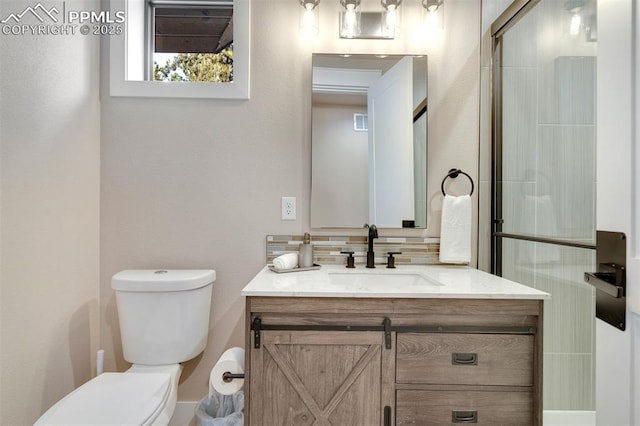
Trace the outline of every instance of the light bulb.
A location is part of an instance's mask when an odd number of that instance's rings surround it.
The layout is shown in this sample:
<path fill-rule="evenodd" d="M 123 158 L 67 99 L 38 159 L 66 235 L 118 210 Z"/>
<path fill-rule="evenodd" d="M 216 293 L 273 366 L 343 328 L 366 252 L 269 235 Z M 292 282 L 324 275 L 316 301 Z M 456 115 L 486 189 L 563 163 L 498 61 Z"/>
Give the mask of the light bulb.
<path fill-rule="evenodd" d="M 579 14 L 578 13 L 574 13 L 571 18 L 570 22 L 569 33 L 571 36 L 575 36 L 579 34 L 580 30 L 581 22 L 581 18 Z"/>

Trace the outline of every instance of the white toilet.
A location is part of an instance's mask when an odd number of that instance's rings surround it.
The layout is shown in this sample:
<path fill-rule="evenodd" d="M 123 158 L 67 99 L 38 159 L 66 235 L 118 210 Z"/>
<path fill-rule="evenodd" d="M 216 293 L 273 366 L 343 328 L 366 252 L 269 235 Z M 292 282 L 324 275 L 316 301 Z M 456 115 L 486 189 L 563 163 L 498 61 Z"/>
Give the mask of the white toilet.
<path fill-rule="evenodd" d="M 111 286 L 115 290 L 124 359 L 133 364 L 125 373 L 103 373 L 70 393 L 41 416 L 35 425 L 167 425 L 176 406 L 178 382 L 182 369 L 180 363 L 194 358 L 204 350 L 208 335 L 212 285 L 216 278 L 216 272 L 212 270 L 125 270 L 113 276 Z"/>

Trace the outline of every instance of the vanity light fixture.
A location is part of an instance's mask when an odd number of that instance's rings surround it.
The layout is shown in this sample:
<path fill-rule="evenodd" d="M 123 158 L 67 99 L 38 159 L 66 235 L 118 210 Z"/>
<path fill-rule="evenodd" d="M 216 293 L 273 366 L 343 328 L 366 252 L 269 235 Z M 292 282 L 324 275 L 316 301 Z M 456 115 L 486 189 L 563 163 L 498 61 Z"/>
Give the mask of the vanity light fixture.
<path fill-rule="evenodd" d="M 301 5 L 300 14 L 300 33 L 305 36 L 310 37 L 316 36 L 319 32 L 319 16 L 318 7 L 320 0 L 299 0 Z"/>
<path fill-rule="evenodd" d="M 392 38 L 400 25 L 400 14 L 399 7 L 401 3 L 401 0 L 380 0 L 384 10 L 382 25 L 382 33 L 388 35 Z"/>
<path fill-rule="evenodd" d="M 341 12 L 340 37 L 345 38 L 356 38 L 360 33 L 360 15 L 361 13 L 360 8 L 361 0 L 340 0 L 340 4 L 344 7 L 344 11 Z"/>

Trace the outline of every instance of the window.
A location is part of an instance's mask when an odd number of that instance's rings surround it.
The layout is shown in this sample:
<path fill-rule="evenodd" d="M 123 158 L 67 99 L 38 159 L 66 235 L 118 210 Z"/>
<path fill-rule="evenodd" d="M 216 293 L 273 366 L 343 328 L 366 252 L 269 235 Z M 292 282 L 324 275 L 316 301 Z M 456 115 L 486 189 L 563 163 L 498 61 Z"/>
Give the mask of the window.
<path fill-rule="evenodd" d="M 148 2 L 147 15 L 147 54 L 146 79 L 158 81 L 179 81 L 228 83 L 233 81 L 233 1 L 210 1 L 206 0 L 194 1 L 177 0 L 169 1 L 153 0 Z"/>
<path fill-rule="evenodd" d="M 110 96 L 169 97 L 229 99 L 249 99 L 250 41 L 250 0 L 110 0 L 110 10 L 114 13 L 118 11 L 126 11 L 125 29 L 122 34 L 109 36 L 110 52 Z M 166 53 L 184 55 L 185 65 L 166 68 L 167 58 L 159 58 Z M 215 76 L 212 72 L 207 79 L 199 79 L 188 67 L 210 69 L 217 68 Z M 154 80 L 154 55 L 159 68 L 163 68 L 167 76 L 165 81 Z M 205 64 L 194 63 L 198 56 L 211 63 Z M 218 55 L 215 60 L 207 55 Z M 177 55 L 171 55 L 169 59 L 171 65 L 172 58 Z"/>

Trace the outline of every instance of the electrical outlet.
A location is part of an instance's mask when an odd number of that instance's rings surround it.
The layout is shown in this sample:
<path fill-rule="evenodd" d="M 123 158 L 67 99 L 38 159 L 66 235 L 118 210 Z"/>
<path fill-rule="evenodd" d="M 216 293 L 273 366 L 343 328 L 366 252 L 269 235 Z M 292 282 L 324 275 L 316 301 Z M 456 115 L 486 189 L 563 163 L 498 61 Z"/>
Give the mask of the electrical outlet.
<path fill-rule="evenodd" d="M 281 197 L 281 220 L 296 220 L 296 197 Z"/>

